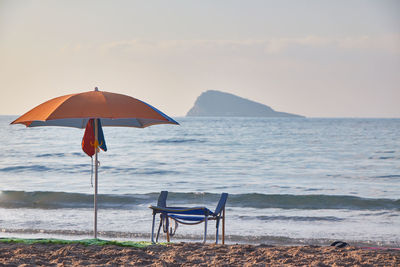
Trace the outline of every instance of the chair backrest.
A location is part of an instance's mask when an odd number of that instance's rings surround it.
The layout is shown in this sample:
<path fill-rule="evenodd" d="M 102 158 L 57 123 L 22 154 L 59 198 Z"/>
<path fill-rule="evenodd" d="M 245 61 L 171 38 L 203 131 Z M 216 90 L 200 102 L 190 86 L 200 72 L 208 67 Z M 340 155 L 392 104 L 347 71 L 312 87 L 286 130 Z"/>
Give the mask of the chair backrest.
<path fill-rule="evenodd" d="M 219 201 L 216 208 L 214 213 L 217 215 L 220 214 L 225 206 L 228 196 L 228 193 L 222 193 Z"/>
<path fill-rule="evenodd" d="M 166 206 L 166 202 L 168 194 L 168 191 L 161 191 L 161 192 L 158 199 L 157 206 L 159 207 L 161 207 L 165 208 Z"/>

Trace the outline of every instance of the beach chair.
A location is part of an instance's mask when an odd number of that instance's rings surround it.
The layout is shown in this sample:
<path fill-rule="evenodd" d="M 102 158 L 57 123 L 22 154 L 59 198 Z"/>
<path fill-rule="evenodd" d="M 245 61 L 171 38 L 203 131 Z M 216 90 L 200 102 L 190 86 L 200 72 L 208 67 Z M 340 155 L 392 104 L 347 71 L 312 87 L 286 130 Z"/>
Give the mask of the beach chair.
<path fill-rule="evenodd" d="M 220 221 L 222 220 L 222 244 L 225 244 L 225 205 L 228 197 L 228 193 L 222 193 L 216 208 L 214 212 L 205 207 L 168 207 L 166 204 L 166 200 L 168 195 L 168 191 L 162 191 L 158 199 L 157 206 L 150 206 L 153 212 L 153 216 L 151 236 L 151 242 L 155 244 L 154 239 L 155 215 L 160 214 L 160 222 L 156 238 L 157 243 L 161 227 L 162 227 L 167 236 L 167 241 L 170 242 L 170 236 L 174 235 L 177 228 L 178 224 L 191 225 L 199 224 L 204 222 L 204 232 L 203 243 L 205 243 L 207 238 L 207 224 L 209 220 L 216 220 L 216 244 L 218 244 L 219 228 Z M 169 225 L 169 218 L 175 222 L 175 229 L 173 232 Z"/>

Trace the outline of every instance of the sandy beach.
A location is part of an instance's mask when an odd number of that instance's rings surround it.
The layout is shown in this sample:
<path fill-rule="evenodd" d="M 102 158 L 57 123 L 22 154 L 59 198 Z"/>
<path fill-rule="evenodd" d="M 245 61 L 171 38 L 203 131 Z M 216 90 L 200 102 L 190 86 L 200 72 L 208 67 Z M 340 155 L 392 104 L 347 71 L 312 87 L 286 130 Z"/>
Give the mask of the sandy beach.
<path fill-rule="evenodd" d="M 0 243 L 0 265 L 5 266 L 114 266 L 118 265 L 129 266 L 285 266 L 400 266 L 400 251 L 391 249 L 381 250 L 360 248 L 348 246 L 344 248 L 312 246 L 279 246 L 257 245 L 221 245 L 193 243 L 179 243 L 164 245 L 154 245 L 143 248 L 122 247 L 109 245 L 105 246 L 86 246 L 77 244 L 67 245 L 43 244 L 36 244 L 30 245 L 13 243 L 15 244 Z"/>

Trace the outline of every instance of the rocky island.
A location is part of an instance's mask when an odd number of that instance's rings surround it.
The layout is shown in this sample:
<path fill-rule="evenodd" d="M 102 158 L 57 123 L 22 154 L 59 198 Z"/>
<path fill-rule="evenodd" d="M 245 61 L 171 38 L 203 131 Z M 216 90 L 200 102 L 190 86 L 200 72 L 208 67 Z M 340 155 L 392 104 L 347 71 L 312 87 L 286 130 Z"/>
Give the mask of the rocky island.
<path fill-rule="evenodd" d="M 186 116 L 199 116 L 222 117 L 304 117 L 299 115 L 275 111 L 269 106 L 246 99 L 232 94 L 214 90 L 208 90 L 200 95 L 195 102 L 194 106 L 189 110 Z"/>

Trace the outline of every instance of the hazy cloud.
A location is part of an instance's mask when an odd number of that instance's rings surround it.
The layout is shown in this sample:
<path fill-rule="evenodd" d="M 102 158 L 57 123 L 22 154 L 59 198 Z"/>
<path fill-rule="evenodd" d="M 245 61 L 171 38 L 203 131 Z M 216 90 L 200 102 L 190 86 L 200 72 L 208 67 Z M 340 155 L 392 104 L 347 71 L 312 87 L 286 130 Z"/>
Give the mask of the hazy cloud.
<path fill-rule="evenodd" d="M 161 54 L 173 52 L 175 53 L 179 52 L 181 53 L 197 51 L 216 51 L 226 53 L 254 49 L 258 50 L 261 49 L 267 54 L 277 54 L 284 53 L 286 50 L 298 47 L 322 48 L 326 47 L 347 50 L 376 51 L 396 54 L 400 54 L 400 34 L 388 34 L 377 36 L 365 35 L 359 36 L 337 37 L 338 38 L 311 35 L 302 37 L 290 38 L 271 38 L 267 40 L 165 40 L 157 41 L 135 40 L 128 40 L 112 42 L 101 45 L 98 49 L 104 53 L 111 53 L 116 51 L 126 53 L 138 53 Z M 81 46 L 76 47 L 72 46 L 71 49 L 77 49 Z"/>
<path fill-rule="evenodd" d="M 376 50 L 380 52 L 384 52 L 396 54 L 400 54 L 400 34 L 387 34 L 389 35 L 371 36 L 366 35 L 360 36 L 356 36 L 336 38 L 316 36 L 308 36 L 297 38 L 276 38 L 266 41 L 266 52 L 273 54 L 284 52 L 288 48 L 299 46 L 318 47 L 325 47 L 329 46 L 341 49 L 370 50 Z"/>

